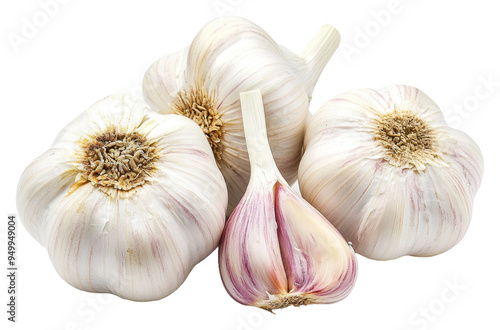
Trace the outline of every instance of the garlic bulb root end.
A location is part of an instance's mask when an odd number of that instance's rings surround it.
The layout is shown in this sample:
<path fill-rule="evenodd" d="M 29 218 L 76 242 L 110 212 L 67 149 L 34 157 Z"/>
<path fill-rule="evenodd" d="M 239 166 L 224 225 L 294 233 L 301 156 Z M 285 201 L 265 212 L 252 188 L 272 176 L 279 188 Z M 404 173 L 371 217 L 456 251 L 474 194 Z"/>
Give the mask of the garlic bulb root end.
<path fill-rule="evenodd" d="M 133 195 L 137 188 L 149 181 L 153 174 L 158 155 L 154 141 L 149 141 L 147 137 L 137 132 L 130 133 L 121 127 L 111 126 L 98 133 L 79 141 L 80 151 L 76 156 L 80 162 L 78 169 L 80 173 L 67 194 L 71 194 L 86 183 L 90 183 L 109 196 L 129 197 Z"/>
<path fill-rule="evenodd" d="M 313 298 L 301 294 L 287 293 L 285 294 L 272 295 L 270 299 L 266 301 L 262 301 L 255 305 L 255 306 L 270 312 L 274 314 L 273 310 L 285 308 L 291 306 L 300 307 L 298 306 L 303 306 L 315 303 Z"/>
<path fill-rule="evenodd" d="M 223 133 L 222 128 L 221 114 L 216 110 L 216 92 L 208 92 L 203 86 L 203 84 L 199 84 L 199 86 L 197 87 L 179 91 L 172 105 L 176 114 L 182 115 L 194 121 L 203 131 L 213 151 L 216 160 L 220 160 L 222 158 L 223 148 L 221 143 L 222 133 Z"/>
<path fill-rule="evenodd" d="M 423 119 L 419 118 L 414 112 L 398 108 L 392 112 L 385 114 L 379 116 L 377 128 L 374 133 L 375 138 L 385 150 L 385 155 L 384 159 L 392 165 L 402 168 L 407 168 L 419 170 L 424 170 L 427 164 L 435 164 L 446 165 L 442 160 L 442 154 L 436 149 L 437 142 L 435 133 L 431 126 Z"/>

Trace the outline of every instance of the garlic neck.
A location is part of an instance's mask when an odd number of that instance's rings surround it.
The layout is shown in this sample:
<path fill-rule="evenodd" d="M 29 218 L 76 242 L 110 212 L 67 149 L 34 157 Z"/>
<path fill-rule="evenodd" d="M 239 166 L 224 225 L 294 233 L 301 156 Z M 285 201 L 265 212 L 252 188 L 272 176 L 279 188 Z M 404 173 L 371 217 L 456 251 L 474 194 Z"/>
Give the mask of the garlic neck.
<path fill-rule="evenodd" d="M 308 94 L 309 98 L 311 98 L 312 92 L 324 68 L 338 47 L 340 40 L 340 33 L 332 26 L 327 24 L 322 26 L 318 32 L 308 44 L 300 56 L 305 60 L 306 65 L 302 72 L 304 85 Z"/>
<path fill-rule="evenodd" d="M 260 90 L 245 92 L 240 93 L 242 117 L 244 126 L 245 137 L 251 168 L 251 175 L 253 176 L 262 170 L 268 180 L 277 179 L 281 182 L 286 182 L 282 177 L 275 163 L 268 141 L 265 117 L 265 111 Z"/>

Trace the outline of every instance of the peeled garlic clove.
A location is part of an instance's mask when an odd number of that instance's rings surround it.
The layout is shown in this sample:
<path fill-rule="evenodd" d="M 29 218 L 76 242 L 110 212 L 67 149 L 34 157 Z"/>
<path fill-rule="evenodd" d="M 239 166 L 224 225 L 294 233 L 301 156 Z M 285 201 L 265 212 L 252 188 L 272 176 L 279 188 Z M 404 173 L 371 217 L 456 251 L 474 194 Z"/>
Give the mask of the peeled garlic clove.
<path fill-rule="evenodd" d="M 197 125 L 185 118 L 173 115 L 163 116 L 149 110 L 142 100 L 125 95 L 107 97 L 98 102 L 68 125 L 60 132 L 50 149 L 32 162 L 21 176 L 17 193 L 17 205 L 21 220 L 30 234 L 47 249 L 53 264 L 60 276 L 76 288 L 92 292 L 109 292 L 124 298 L 139 301 L 156 300 L 169 295 L 181 285 L 193 267 L 211 253 L 217 246 L 224 226 L 227 197 L 225 184 L 205 137 Z"/>
<path fill-rule="evenodd" d="M 356 252 L 373 259 L 387 260 L 406 255 L 421 256 L 432 256 L 446 251 L 458 243 L 465 234 L 471 218 L 473 199 L 479 187 L 483 171 L 483 160 L 480 150 L 473 140 L 464 133 L 447 126 L 444 116 L 437 105 L 426 95 L 416 88 L 407 86 L 391 86 L 379 90 L 363 89 L 341 94 L 325 104 L 314 114 L 307 128 L 305 140 L 305 152 L 299 168 L 299 185 L 304 198 L 320 211 L 342 234 L 346 239 L 352 242 Z"/>
<path fill-rule="evenodd" d="M 186 116 L 196 122 L 203 130 L 212 148 L 218 164 L 225 178 L 229 193 L 228 215 L 243 195 L 249 181 L 250 171 L 240 109 L 239 92 L 260 88 L 264 100 L 269 141 L 275 161 L 285 178 L 291 183 L 296 180 L 298 165 L 301 157 L 305 125 L 311 95 L 320 74 L 339 44 L 340 36 L 332 26 L 325 25 L 308 45 L 303 53 L 299 56 L 276 44 L 266 32 L 248 20 L 236 17 L 220 17 L 204 26 L 187 49 L 160 59 L 151 66 L 144 77 L 143 92 L 146 101 L 154 111 L 165 114 L 174 113 Z"/>
<path fill-rule="evenodd" d="M 325 218 L 308 203 L 293 192 L 279 172 L 274 161 L 267 141 L 264 112 L 261 95 L 259 91 L 241 93 L 241 99 L 245 130 L 252 172 L 248 188 L 244 196 L 231 215 L 224 230 L 219 249 L 219 263 L 221 276 L 226 290 L 237 301 L 243 304 L 259 307 L 270 311 L 292 305 L 297 306 L 318 303 L 333 303 L 346 297 L 352 289 L 356 278 L 357 266 L 354 252 L 341 235 Z"/>

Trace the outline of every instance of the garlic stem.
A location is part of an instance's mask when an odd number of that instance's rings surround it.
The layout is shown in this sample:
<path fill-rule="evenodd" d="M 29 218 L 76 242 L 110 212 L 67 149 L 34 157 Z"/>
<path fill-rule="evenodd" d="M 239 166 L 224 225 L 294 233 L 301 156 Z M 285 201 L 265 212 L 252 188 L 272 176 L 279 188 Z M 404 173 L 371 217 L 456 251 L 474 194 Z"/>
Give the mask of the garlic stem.
<path fill-rule="evenodd" d="M 271 174 L 273 179 L 277 178 L 283 179 L 276 165 L 268 142 L 264 107 L 260 90 L 254 90 L 240 93 L 240 97 L 245 136 L 251 169 L 251 175 L 260 172 L 256 167 L 260 168 L 264 172 Z"/>
<path fill-rule="evenodd" d="M 340 34 L 334 27 L 328 24 L 324 24 L 320 29 L 316 35 L 310 41 L 300 56 L 306 61 L 306 66 L 303 72 L 304 84 L 309 97 L 311 97 L 314 88 L 324 68 L 338 47 L 340 42 Z"/>

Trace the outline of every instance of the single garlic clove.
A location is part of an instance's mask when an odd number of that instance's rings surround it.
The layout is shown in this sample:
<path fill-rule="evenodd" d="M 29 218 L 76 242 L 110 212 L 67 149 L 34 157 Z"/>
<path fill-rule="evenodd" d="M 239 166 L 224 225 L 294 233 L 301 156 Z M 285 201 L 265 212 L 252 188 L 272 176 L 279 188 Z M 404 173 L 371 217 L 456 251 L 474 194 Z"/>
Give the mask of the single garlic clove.
<path fill-rule="evenodd" d="M 357 266 L 354 252 L 342 236 L 323 216 L 304 200 L 293 192 L 279 172 L 273 160 L 266 134 L 264 113 L 261 95 L 259 91 L 241 93 L 243 116 L 252 172 L 246 193 L 231 215 L 226 225 L 219 247 L 219 263 L 221 276 L 226 290 L 237 301 L 243 304 L 259 307 L 270 311 L 292 305 L 297 306 L 318 303 L 333 303 L 346 297 L 353 288 L 357 272 Z"/>
<path fill-rule="evenodd" d="M 219 247 L 219 264 L 221 276 L 225 287 L 231 297 L 240 303 L 246 305 L 257 305 L 268 300 L 270 296 L 286 295 L 288 287 L 287 279 L 280 252 L 280 245 L 278 240 L 274 206 L 275 198 L 272 185 L 264 186 L 259 182 L 255 182 L 255 185 L 248 189 L 241 201 L 234 210 L 226 224 Z"/>
<path fill-rule="evenodd" d="M 163 116 L 151 111 L 142 100 L 126 95 L 115 95 L 99 101 L 63 129 L 58 135 L 51 148 L 31 163 L 20 178 L 17 194 L 17 206 L 21 221 L 32 236 L 45 247 L 55 268 L 62 278 L 75 287 L 89 292 L 109 292 L 130 300 L 145 301 L 160 299 L 175 291 L 184 281 L 193 267 L 211 253 L 217 246 L 224 226 L 227 197 L 224 180 L 215 162 L 212 151 L 199 127 L 189 120 L 175 115 Z"/>
<path fill-rule="evenodd" d="M 297 305 L 313 303 L 334 303 L 346 297 L 352 291 L 357 271 L 357 265 L 353 250 L 346 242 L 340 233 L 315 209 L 287 186 L 278 184 L 276 195 L 276 220 L 281 253 L 287 277 L 289 294 L 281 298 L 285 304 L 292 300 Z"/>
<path fill-rule="evenodd" d="M 164 114 L 173 113 L 185 116 L 196 122 L 203 130 L 212 148 L 219 167 L 225 178 L 229 194 L 228 216 L 240 200 L 249 182 L 250 168 L 243 130 L 239 96 L 240 92 L 257 89 L 261 89 L 266 109 L 266 121 L 268 128 L 268 136 L 274 158 L 285 179 L 292 184 L 297 178 L 297 171 L 302 152 L 304 132 L 310 99 L 315 85 L 322 71 L 339 44 L 340 36 L 336 29 L 329 25 L 323 26 L 300 56 L 278 45 L 264 30 L 248 20 L 237 17 L 221 17 L 210 22 L 203 27 L 186 50 L 161 58 L 151 66 L 145 74 L 143 86 L 144 98 L 154 111 Z"/>
<path fill-rule="evenodd" d="M 308 125 L 305 140 L 305 152 L 299 168 L 299 185 L 304 198 L 320 211 L 353 245 L 357 252 L 369 258 L 384 260 L 397 258 L 404 255 L 429 256 L 444 252 L 456 245 L 464 236 L 470 222 L 473 200 L 481 181 L 483 170 L 483 158 L 477 145 L 464 133 L 448 127 L 440 109 L 429 97 L 416 88 L 408 86 L 390 86 L 379 90 L 363 89 L 341 94 L 323 105 L 314 115 Z"/>

